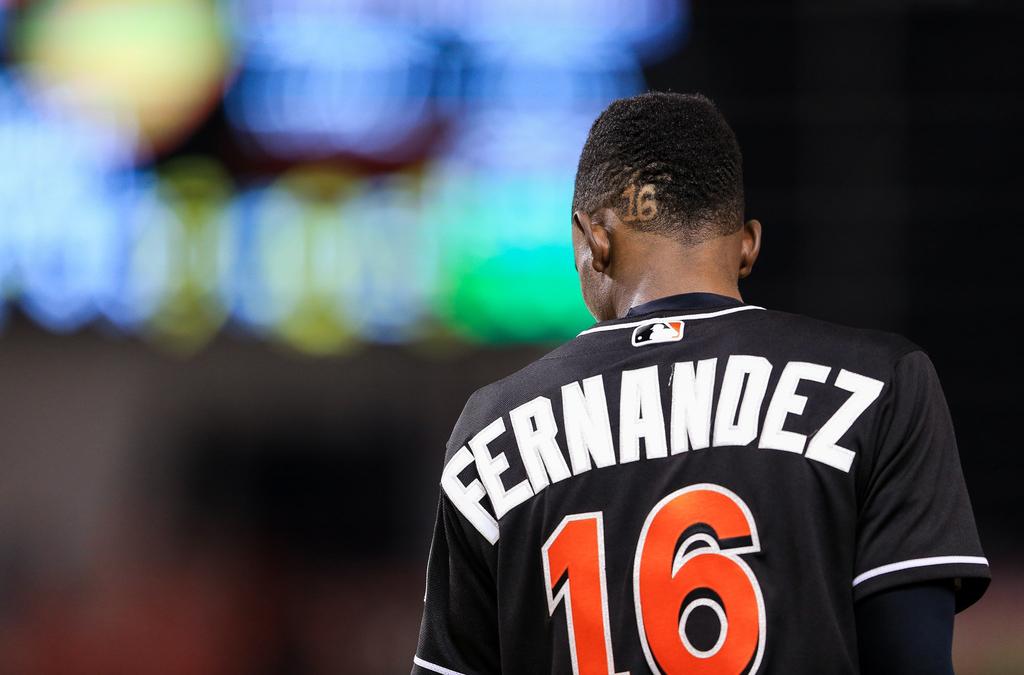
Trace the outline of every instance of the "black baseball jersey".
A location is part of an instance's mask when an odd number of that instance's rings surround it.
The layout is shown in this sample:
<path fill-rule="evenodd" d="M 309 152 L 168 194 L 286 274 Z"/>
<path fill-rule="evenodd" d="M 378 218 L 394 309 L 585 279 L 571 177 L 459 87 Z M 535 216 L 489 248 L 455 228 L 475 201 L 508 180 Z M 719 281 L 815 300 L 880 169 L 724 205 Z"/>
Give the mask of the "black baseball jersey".
<path fill-rule="evenodd" d="M 599 323 L 533 364 L 473 394 L 455 428 L 443 464 L 440 505 L 428 565 L 425 609 L 413 675 L 693 673 L 858 673 L 854 603 L 870 593 L 914 582 L 956 578 L 958 610 L 980 598 L 990 574 L 980 546 L 946 404 L 934 367 L 919 347 L 896 335 L 846 328 L 709 294 L 688 294 L 641 305 L 623 319 Z"/>

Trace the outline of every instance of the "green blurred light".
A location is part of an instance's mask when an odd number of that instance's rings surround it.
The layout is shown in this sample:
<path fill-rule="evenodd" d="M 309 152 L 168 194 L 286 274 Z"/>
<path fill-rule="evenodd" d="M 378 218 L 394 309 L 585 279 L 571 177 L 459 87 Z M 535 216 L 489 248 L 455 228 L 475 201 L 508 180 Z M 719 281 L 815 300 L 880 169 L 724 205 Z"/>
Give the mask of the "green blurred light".
<path fill-rule="evenodd" d="M 440 234 L 441 278 L 434 311 L 459 334 L 471 340 L 490 343 L 556 341 L 568 339 L 593 322 L 580 297 L 578 279 L 573 266 L 568 215 L 572 193 L 571 176 L 483 176 L 457 173 L 438 189 L 438 205 L 433 217 Z"/>
<path fill-rule="evenodd" d="M 566 272 L 567 247 L 549 246 L 530 250 L 508 250 L 471 268 L 461 270 L 447 302 L 453 327 L 470 338 L 486 342 L 515 342 L 558 341 L 570 338 L 593 322 L 580 297 L 576 275 L 570 266 Z"/>

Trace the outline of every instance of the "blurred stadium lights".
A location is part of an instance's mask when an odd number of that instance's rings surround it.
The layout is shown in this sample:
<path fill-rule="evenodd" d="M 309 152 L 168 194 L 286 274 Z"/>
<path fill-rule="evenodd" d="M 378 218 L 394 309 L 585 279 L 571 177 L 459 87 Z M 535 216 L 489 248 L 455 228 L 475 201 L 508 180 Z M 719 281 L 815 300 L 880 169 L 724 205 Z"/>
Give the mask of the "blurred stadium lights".
<path fill-rule="evenodd" d="M 350 188 L 348 177 L 335 172 L 319 170 L 302 170 L 283 177 L 276 184 L 251 195 L 245 239 L 249 247 L 246 267 L 239 281 L 241 318 L 310 353 L 325 353 L 339 350 L 351 342 L 352 332 L 341 290 L 356 272 L 363 256 L 370 265 L 376 252 L 358 250 L 349 244 L 347 224 L 341 220 L 341 203 Z"/>
<path fill-rule="evenodd" d="M 611 99 L 640 91 L 644 83 L 640 65 L 632 53 L 611 51 L 596 60 L 588 51 L 589 45 L 536 43 L 514 46 L 500 45 L 481 50 L 477 63 L 477 72 L 467 79 L 467 109 L 460 123 L 459 133 L 450 142 L 448 157 L 482 169 L 531 171 L 539 169 L 565 171 L 571 178 L 580 149 L 593 120 Z"/>
<path fill-rule="evenodd" d="M 18 301 L 30 317 L 51 330 L 73 330 L 96 319 L 186 352 L 200 347 L 226 325 L 282 341 L 311 354 L 338 352 L 361 342 L 401 343 L 448 331 L 475 342 L 555 340 L 571 335 L 590 321 L 579 298 L 566 233 L 575 159 L 592 119 L 608 101 L 643 89 L 642 63 L 658 58 L 669 45 L 678 49 L 688 25 L 688 5 L 673 0 L 52 0 L 16 10 L 6 27 L 22 64 L 0 62 L 0 272 L 7 299 Z M 247 174 L 239 187 L 214 153 L 166 159 L 168 153 L 207 117 L 228 79 L 223 118 L 234 133 L 244 158 L 232 164 Z M 282 175 L 267 174 L 260 161 L 237 167 L 254 153 L 281 159 L 293 167 Z M 366 176 L 357 168 L 365 160 L 393 168 L 388 176 Z M 158 153 L 154 169 L 125 170 L 150 150 Z"/>
<path fill-rule="evenodd" d="M 438 46 L 394 26 L 381 23 L 359 22 L 330 7 L 299 1 L 286 13 L 282 11 L 259 15 L 243 12 L 237 30 L 244 55 L 242 69 L 225 102 L 230 122 L 271 155 L 309 159 L 345 152 L 358 155 L 400 155 L 414 133 L 421 131 L 431 118 L 431 86 L 440 50 Z"/>
<path fill-rule="evenodd" d="M 139 131 L 139 151 L 144 157 L 173 146 L 196 127 L 218 102 L 229 70 L 231 53 L 225 26 L 216 4 L 203 0 L 147 0 L 139 2 L 120 0 L 60 0 L 32 3 L 15 30 L 15 46 L 21 61 L 42 96 L 57 98 L 60 104 L 88 118 L 115 119 L 129 125 L 128 131 Z"/>
<path fill-rule="evenodd" d="M 689 3 L 676 0 L 638 0 L 625 4 L 617 0 L 429 0 L 231 0 L 232 15 L 242 26 L 255 18 L 269 23 L 283 23 L 295 17 L 342 17 L 357 22 L 378 22 L 437 38 L 457 38 L 468 43 L 502 42 L 516 44 L 535 42 L 551 43 L 568 39 L 598 44 L 609 43 L 609 49 L 627 48 L 647 59 L 659 58 L 668 49 L 675 50 L 689 27 Z"/>
<path fill-rule="evenodd" d="M 373 259 L 362 256 L 349 282 L 341 287 L 350 319 L 364 338 L 383 343 L 400 343 L 421 336 L 431 314 L 430 309 L 438 283 L 439 241 L 420 215 L 424 201 L 422 181 L 417 178 L 399 175 L 376 183 L 342 205 L 342 219 L 349 227 L 349 243 L 354 251 L 375 251 Z"/>
<path fill-rule="evenodd" d="M 182 225 L 170 207 L 158 192 L 159 186 L 154 175 L 147 173 L 139 176 L 133 189 L 120 197 L 120 235 L 113 244 L 115 262 L 109 271 L 105 291 L 101 298 L 101 309 L 105 317 L 115 326 L 126 332 L 143 330 L 162 302 L 172 282 L 172 255 L 181 236 Z"/>
<path fill-rule="evenodd" d="M 188 351 L 200 347 L 218 331 L 228 319 L 228 293 L 231 271 L 237 263 L 237 222 L 231 218 L 234 193 L 230 177 L 220 165 L 210 158 L 190 157 L 176 159 L 161 169 L 155 184 L 157 196 L 174 216 L 163 221 L 168 226 L 164 241 L 147 249 L 162 257 L 166 272 L 163 296 L 148 326 L 158 340 L 163 340 L 173 347 Z M 139 258 L 139 265 L 149 264 L 145 258 Z"/>
<path fill-rule="evenodd" d="M 106 277 L 113 268 L 112 248 L 116 240 L 116 197 L 130 177 L 110 170 L 110 165 L 123 163 L 132 150 L 111 128 L 85 124 L 51 109 L 33 108 L 26 97 L 22 83 L 13 73 L 0 74 L 0 152 L 4 161 L 0 165 L 0 273 L 5 294 L 19 296 L 25 311 L 39 323 L 55 331 L 70 331 L 95 318 L 98 298 L 104 294 Z"/>
<path fill-rule="evenodd" d="M 452 168 L 429 192 L 434 201 L 428 217 L 439 234 L 440 276 L 435 311 L 464 338 L 483 342 L 525 342 L 563 336 L 592 322 L 579 297 L 578 282 L 568 242 L 569 226 L 567 195 L 572 193 L 572 173 L 556 169 L 536 172 L 496 172 L 460 173 Z"/>

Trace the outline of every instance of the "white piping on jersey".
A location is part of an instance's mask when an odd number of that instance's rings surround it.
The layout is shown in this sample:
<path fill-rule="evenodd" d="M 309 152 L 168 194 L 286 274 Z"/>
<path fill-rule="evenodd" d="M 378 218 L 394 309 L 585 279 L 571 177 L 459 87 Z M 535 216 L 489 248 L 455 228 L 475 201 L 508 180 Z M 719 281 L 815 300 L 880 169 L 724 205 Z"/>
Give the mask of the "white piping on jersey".
<path fill-rule="evenodd" d="M 986 558 L 978 556 L 939 556 L 934 557 L 915 559 L 884 565 L 867 571 L 855 577 L 852 582 L 853 588 L 865 581 L 878 576 L 898 571 L 920 567 L 949 564 L 972 564 L 989 566 Z"/>
<path fill-rule="evenodd" d="M 764 310 L 763 307 L 751 305 L 744 305 L 714 312 L 699 314 L 682 315 L 665 317 L 654 317 L 638 321 L 604 326 L 599 326 L 580 332 L 577 337 L 592 333 L 628 328 L 632 328 L 658 321 L 666 321 L 679 320 L 686 321 L 716 317 L 749 310 Z"/>
<path fill-rule="evenodd" d="M 424 660 L 417 656 L 414 656 L 413 663 L 427 670 L 438 673 L 442 675 L 464 675 L 464 674 L 432 663 Z"/>

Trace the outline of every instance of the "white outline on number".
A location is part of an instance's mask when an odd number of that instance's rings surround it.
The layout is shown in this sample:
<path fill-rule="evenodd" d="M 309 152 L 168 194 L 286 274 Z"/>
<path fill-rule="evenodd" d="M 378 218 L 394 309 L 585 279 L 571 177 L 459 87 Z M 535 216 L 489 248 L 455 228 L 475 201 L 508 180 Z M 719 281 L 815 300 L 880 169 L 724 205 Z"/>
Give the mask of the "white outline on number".
<path fill-rule="evenodd" d="M 732 559 L 747 576 L 754 591 L 758 606 L 759 637 L 757 651 L 748 675 L 754 675 L 759 668 L 763 655 L 766 638 L 766 628 L 765 607 L 759 583 L 747 563 L 737 556 L 741 554 L 759 552 L 760 546 L 756 524 L 749 508 L 739 496 L 724 487 L 708 483 L 700 483 L 683 488 L 664 497 L 649 513 L 642 529 L 635 554 L 633 578 L 635 614 L 642 647 L 649 666 L 654 673 L 664 672 L 657 663 L 652 654 L 644 626 L 640 595 L 640 563 L 651 523 L 656 515 L 670 502 L 682 495 L 693 491 L 706 490 L 719 493 L 729 498 L 739 507 L 747 522 L 751 535 L 751 545 L 721 550 L 716 540 L 713 552 L 703 548 L 683 556 L 680 565 L 676 567 L 677 558 L 673 560 L 673 577 L 686 562 L 699 555 L 720 555 Z M 687 539 L 685 544 L 697 539 L 707 541 L 706 537 L 696 535 Z"/>
<path fill-rule="evenodd" d="M 589 512 L 566 516 L 545 542 L 541 549 L 549 614 L 552 615 L 560 602 L 564 601 L 573 671 L 574 675 L 579 675 L 579 670 L 574 629 L 569 574 L 558 592 L 553 594 L 554 581 L 551 577 L 548 550 L 568 523 L 573 521 L 593 519 L 597 524 L 597 541 L 598 547 L 600 588 L 608 671 L 610 675 L 614 673 L 614 662 L 612 651 L 606 576 L 603 517 L 603 512 Z"/>
<path fill-rule="evenodd" d="M 720 550 L 718 542 L 713 536 L 705 533 L 695 533 L 686 539 L 681 543 L 673 561 L 671 576 L 675 576 L 683 565 L 697 553 L 710 551 L 717 552 Z M 706 543 L 708 547 L 700 549 L 691 550 L 692 544 L 699 541 Z"/>
<path fill-rule="evenodd" d="M 679 633 L 684 646 L 690 654 L 697 658 L 704 659 L 714 657 L 724 644 L 728 630 L 728 620 L 720 603 L 708 598 L 699 598 L 689 604 L 682 614 L 679 624 Z M 703 606 L 711 608 L 718 618 L 720 627 L 717 642 L 708 650 L 700 650 L 691 644 L 685 632 L 685 626 L 688 618 L 692 611 Z"/>

